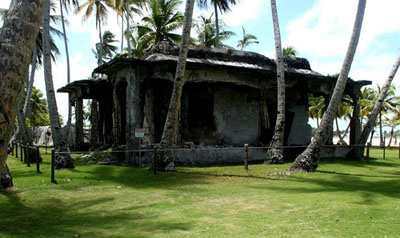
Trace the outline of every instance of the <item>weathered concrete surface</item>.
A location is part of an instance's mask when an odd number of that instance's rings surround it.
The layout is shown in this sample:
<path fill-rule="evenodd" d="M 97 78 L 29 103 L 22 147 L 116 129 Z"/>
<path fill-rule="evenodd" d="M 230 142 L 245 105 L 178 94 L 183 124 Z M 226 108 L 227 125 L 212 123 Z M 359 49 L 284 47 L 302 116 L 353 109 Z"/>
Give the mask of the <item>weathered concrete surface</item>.
<path fill-rule="evenodd" d="M 258 143 L 260 121 L 259 102 L 248 98 L 251 94 L 248 87 L 247 90 L 243 85 L 243 88 L 219 87 L 214 96 L 214 113 L 217 137 L 219 141 L 223 141 L 224 143 L 233 145 L 254 144 Z"/>
<path fill-rule="evenodd" d="M 311 130 L 311 126 L 308 123 L 308 111 L 307 111 L 305 106 L 303 105 L 299 105 L 294 107 L 290 108 L 290 111 L 294 112 L 294 117 L 287 144 L 290 145 L 305 145 L 309 143 L 312 136 Z"/>

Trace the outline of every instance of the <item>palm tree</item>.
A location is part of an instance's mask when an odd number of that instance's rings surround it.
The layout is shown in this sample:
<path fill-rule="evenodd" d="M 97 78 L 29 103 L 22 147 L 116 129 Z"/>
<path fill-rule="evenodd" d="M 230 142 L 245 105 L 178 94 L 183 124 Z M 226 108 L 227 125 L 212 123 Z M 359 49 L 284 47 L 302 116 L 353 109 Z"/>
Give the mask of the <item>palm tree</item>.
<path fill-rule="evenodd" d="M 389 74 L 389 75 L 381 89 L 381 91 L 379 94 L 378 98 L 375 103 L 373 109 L 367 122 L 364 127 L 360 137 L 359 143 L 357 144 L 364 145 L 365 145 L 368 139 L 368 137 L 375 124 L 378 115 L 382 108 L 384 102 L 389 90 L 394 77 L 395 76 L 400 65 L 400 56 L 399 56 L 393 66 Z M 362 147 L 356 147 L 353 151 L 349 151 L 354 154 L 353 155 L 359 157 L 357 158 L 361 158 L 363 154 L 364 149 L 363 145 Z"/>
<path fill-rule="evenodd" d="M 121 52 L 123 51 L 124 45 L 123 47 L 124 38 L 125 36 L 127 40 L 128 52 L 128 57 L 131 57 L 131 43 L 129 39 L 130 25 L 130 18 L 132 17 L 132 13 L 135 13 L 140 15 L 142 14 L 140 9 L 144 6 L 146 0 L 114 0 L 114 4 L 115 4 L 114 8 L 117 12 L 118 14 L 121 18 L 121 28 L 122 32 L 121 37 Z M 126 19 L 126 29 L 124 29 L 124 16 Z"/>
<path fill-rule="evenodd" d="M 383 124 L 382 115 L 388 114 L 386 113 L 391 112 L 392 112 L 396 113 L 398 110 L 396 106 L 399 99 L 395 94 L 396 89 L 394 85 L 391 85 L 388 90 L 383 102 L 382 103 L 382 107 L 380 111 L 378 116 L 379 120 L 380 140 L 380 147 L 384 147 L 383 133 L 383 129 L 382 122 Z M 377 96 L 381 93 L 381 88 L 378 84 Z M 379 98 L 375 98 L 375 102 L 377 99 Z"/>
<path fill-rule="evenodd" d="M 290 56 L 295 57 L 297 54 L 297 52 L 294 47 L 290 46 L 288 47 L 284 47 L 282 51 L 283 56 Z"/>
<path fill-rule="evenodd" d="M 399 113 L 395 113 L 391 118 L 385 117 L 384 121 L 384 125 L 389 127 L 391 128 L 390 133 L 390 139 L 389 137 L 388 147 L 392 146 L 391 145 L 392 140 L 394 133 L 395 126 L 396 127 L 400 125 L 400 115 Z"/>
<path fill-rule="evenodd" d="M 216 27 L 215 40 L 215 44 L 216 48 L 220 48 L 219 43 L 220 42 L 219 37 L 220 34 L 218 14 L 218 8 L 222 14 L 222 12 L 225 12 L 230 11 L 230 4 L 236 4 L 236 0 L 210 0 L 211 3 L 214 7 L 215 21 Z M 207 8 L 207 4 L 208 0 L 199 0 L 198 3 L 200 7 L 202 7 Z"/>
<path fill-rule="evenodd" d="M 50 0 L 48 0 L 46 4 L 43 20 L 43 55 L 44 75 L 46 88 L 46 92 L 48 105 L 50 116 L 50 122 L 52 134 L 54 150 L 58 151 L 63 152 L 67 151 L 66 142 L 62 136 L 61 129 L 57 105 L 53 83 L 52 72 L 51 58 L 50 43 Z M 74 162 L 69 154 L 59 154 L 56 157 L 56 168 L 74 168 Z"/>
<path fill-rule="evenodd" d="M 350 127 L 350 122 L 348 125 L 343 134 L 343 137 L 341 134 L 339 127 L 338 119 L 349 119 L 351 118 L 352 110 L 352 104 L 353 102 L 350 96 L 346 95 L 345 94 L 342 98 L 341 102 L 339 103 L 337 111 L 335 117 L 335 122 L 337 130 L 337 134 L 339 138 L 339 144 L 345 144 L 344 139 L 345 135 L 346 137 L 347 132 Z"/>
<path fill-rule="evenodd" d="M 102 38 L 102 45 L 99 44 L 101 43 L 96 43 L 96 50 L 92 50 L 96 57 L 97 58 L 101 57 L 100 56 L 100 49 L 103 49 L 103 55 L 101 56 L 102 62 L 102 64 L 106 62 L 106 60 L 110 60 L 116 52 L 117 51 L 117 47 L 111 44 L 117 42 L 119 42 L 113 38 L 115 38 L 115 36 L 112 32 L 108 31 L 105 31 Z"/>
<path fill-rule="evenodd" d="M 276 0 L 271 0 L 271 6 L 273 23 L 275 43 L 276 64 L 277 78 L 277 117 L 274 130 L 274 134 L 271 140 L 268 151 L 267 150 L 265 164 L 279 164 L 283 163 L 283 151 L 284 139 L 285 117 L 285 78 L 284 65 L 282 53 L 282 48 L 281 41 L 280 30 L 277 11 Z"/>
<path fill-rule="evenodd" d="M 138 40 L 138 44 L 142 45 L 141 48 L 146 48 L 149 46 L 154 45 L 162 41 L 169 41 L 177 43 L 181 42 L 181 35 L 172 32 L 180 28 L 183 24 L 184 16 L 177 10 L 182 1 L 178 0 L 149 0 L 148 5 L 149 13 L 150 15 L 142 18 L 143 25 L 137 25 L 136 27 L 139 34 L 140 32 L 140 37 Z"/>
<path fill-rule="evenodd" d="M 320 125 L 319 121 L 322 117 L 325 111 L 325 106 L 326 108 L 325 101 L 325 100 L 323 96 L 317 97 L 313 97 L 312 94 L 309 94 L 308 97 L 308 103 L 309 105 L 308 114 L 311 119 L 316 119 L 317 121 L 317 127 L 318 129 Z"/>
<path fill-rule="evenodd" d="M 70 62 L 68 44 L 67 35 L 65 25 L 64 13 L 63 9 L 65 8 L 67 11 L 71 4 L 76 7 L 80 5 L 79 4 L 78 0 L 59 0 L 60 6 L 61 21 L 64 38 L 64 44 L 66 57 L 67 77 L 67 83 L 69 84 L 71 80 L 70 79 Z M 70 101 L 70 96 L 68 93 L 68 108 L 67 129 L 67 134 L 66 132 L 67 137 L 68 137 L 71 125 L 72 111 L 72 107 Z"/>
<path fill-rule="evenodd" d="M 320 147 L 325 143 L 328 138 L 328 131 L 338 107 L 338 105 L 342 97 L 346 84 L 348 76 L 358 43 L 366 4 L 366 0 L 359 0 L 353 31 L 350 42 L 343 64 L 341 71 L 328 107 L 322 119 L 320 127 L 315 134 L 312 141 L 305 151 L 296 158 L 290 169 L 292 171 L 305 171 L 312 172 L 316 170 L 318 166 L 320 155 Z"/>
<path fill-rule="evenodd" d="M 247 34 L 244 27 L 242 25 L 242 30 L 243 34 L 242 39 L 238 41 L 238 43 L 237 47 L 241 48 L 240 49 L 240 50 L 244 50 L 243 49 L 251 44 L 258 44 L 259 42 L 258 40 L 257 42 L 257 37 L 253 35 L 249 34 Z"/>
<path fill-rule="evenodd" d="M 200 21 L 195 22 L 195 28 L 198 34 L 197 45 L 200 46 L 208 48 L 216 47 L 215 42 L 216 32 L 216 28 L 214 23 L 212 20 L 212 14 L 209 18 L 203 17 L 205 16 L 200 16 Z M 231 31 L 220 31 L 219 38 L 219 46 L 223 48 L 226 48 L 231 49 L 232 47 L 223 44 L 221 40 L 225 40 L 235 35 L 235 33 Z"/>
<path fill-rule="evenodd" d="M 7 154 L 7 146 L 11 136 L 16 114 L 16 107 L 19 91 L 26 76 L 30 61 L 35 39 L 39 30 L 43 14 L 45 2 L 36 0 L 34 5 L 31 0 L 14 0 L 10 3 L 11 8 L 4 22 L 2 29 L 11 33 L 9 34 L 0 34 L 0 59 L 2 66 L 0 69 L 0 77 L 3 81 L 0 85 L 0 118 L 0 187 L 7 188 L 13 186 L 12 178 L 6 164 Z"/>
<path fill-rule="evenodd" d="M 107 19 L 107 14 L 108 12 L 107 7 L 113 8 L 115 6 L 113 0 L 87 0 L 87 1 L 78 7 L 76 8 L 75 13 L 79 13 L 85 10 L 82 21 L 86 21 L 92 14 L 94 9 L 95 11 L 96 23 L 96 27 L 97 27 L 99 31 L 99 35 L 100 45 L 103 45 L 102 40 L 102 35 L 101 24 L 103 24 Z M 98 65 L 102 65 L 102 59 L 100 56 L 98 59 Z M 101 46 L 99 50 L 99 55 L 102 56 L 103 54 L 103 50 Z"/>
<path fill-rule="evenodd" d="M 4 18 L 5 20 L 8 10 L 6 9 L 0 8 L 0 20 L 3 21 L 4 24 Z"/>
<path fill-rule="evenodd" d="M 175 142 L 176 133 L 178 125 L 178 118 L 181 100 L 182 91 L 185 80 L 185 74 L 186 62 L 190 37 L 190 33 L 192 25 L 192 19 L 194 4 L 194 0 L 186 0 L 186 3 L 184 19 L 182 34 L 182 42 L 180 48 L 177 65 L 173 88 L 169 106 L 161 140 L 160 145 L 163 148 L 165 148 L 173 146 Z M 164 169 L 174 170 L 174 160 L 170 153 L 165 153 L 162 159 L 163 170 Z"/>
<path fill-rule="evenodd" d="M 36 128 L 40 126 L 45 126 L 50 125 L 49 113 L 47 107 L 47 101 L 42 92 L 38 89 L 34 87 L 33 88 L 31 98 L 30 97 L 31 113 L 29 119 L 30 123 L 33 128 Z"/>

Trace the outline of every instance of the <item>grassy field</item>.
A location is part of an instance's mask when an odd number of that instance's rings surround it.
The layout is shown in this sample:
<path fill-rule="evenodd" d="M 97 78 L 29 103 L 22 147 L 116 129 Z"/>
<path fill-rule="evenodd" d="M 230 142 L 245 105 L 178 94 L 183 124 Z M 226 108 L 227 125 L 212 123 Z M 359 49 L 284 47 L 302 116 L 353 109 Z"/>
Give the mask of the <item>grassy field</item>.
<path fill-rule="evenodd" d="M 362 162 L 349 162 L 339 159 L 322 160 L 316 173 L 284 174 L 290 164 L 275 166 L 251 165 L 248 172 L 244 171 L 242 166 L 190 167 L 178 167 L 175 173 L 160 173 L 154 176 L 145 168 L 138 168 L 77 164 L 76 169 L 56 172 L 57 185 L 50 182 L 49 156 L 45 156 L 41 174 L 37 174 L 34 167 L 29 168 L 14 157 L 9 157 L 8 162 L 14 178 L 15 189 L 0 192 L 0 237 L 24 238 L 57 237 L 88 237 L 92 238 L 113 237 L 301 237 L 400 237 L 400 161 L 397 150 L 390 150 L 386 152 L 387 159 L 383 160 L 381 151 L 374 149 L 371 153 L 371 160 L 369 164 Z"/>

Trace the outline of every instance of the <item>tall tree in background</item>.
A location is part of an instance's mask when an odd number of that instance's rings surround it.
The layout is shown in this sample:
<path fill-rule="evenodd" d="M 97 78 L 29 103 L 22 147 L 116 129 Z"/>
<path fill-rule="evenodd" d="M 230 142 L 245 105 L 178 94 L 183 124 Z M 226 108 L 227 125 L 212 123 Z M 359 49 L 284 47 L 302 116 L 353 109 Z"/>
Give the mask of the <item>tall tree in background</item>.
<path fill-rule="evenodd" d="M 382 104 L 381 110 L 380 110 L 378 115 L 379 123 L 380 143 L 380 147 L 382 148 L 384 147 L 383 130 L 383 124 L 382 115 L 384 115 L 390 112 L 396 113 L 399 110 L 396 108 L 398 100 L 399 99 L 395 94 L 396 89 L 394 85 L 391 85 L 388 90 Z M 381 92 L 381 88 L 378 84 L 377 96 L 374 101 L 378 100 L 378 96 L 379 96 Z"/>
<path fill-rule="evenodd" d="M 181 42 L 182 35 L 173 32 L 178 29 L 183 25 L 184 17 L 181 12 L 178 11 L 178 7 L 182 2 L 179 0 L 149 0 L 147 7 L 148 7 L 149 11 L 149 15 L 142 18 L 143 25 L 138 25 L 137 28 L 139 34 L 140 32 L 140 38 L 138 39 L 138 43 L 146 48 L 152 45 L 156 45 L 158 42 L 165 41 L 170 41 L 176 43 Z"/>
<path fill-rule="evenodd" d="M 121 52 L 123 51 L 123 47 L 124 37 L 128 38 L 127 39 L 128 53 L 128 57 L 132 57 L 131 47 L 131 43 L 129 39 L 130 23 L 130 17 L 131 19 L 133 13 L 135 13 L 141 15 L 141 11 L 140 10 L 144 5 L 146 1 L 147 0 L 114 0 L 115 4 L 114 8 L 121 17 L 121 27 L 122 31 L 121 40 Z M 124 16 L 126 19 L 126 29 L 124 29 Z"/>
<path fill-rule="evenodd" d="M 72 5 L 77 7 L 79 5 L 78 0 L 59 0 L 59 2 L 61 18 L 62 29 L 64 37 L 64 44 L 66 57 L 67 77 L 67 83 L 68 85 L 71 81 L 70 72 L 70 60 L 69 55 L 68 42 L 65 24 L 64 13 L 64 7 L 67 11 L 71 5 L 72 3 Z M 68 138 L 70 132 L 72 116 L 72 106 L 70 102 L 70 96 L 68 93 L 68 112 L 66 135 Z"/>
<path fill-rule="evenodd" d="M 111 44 L 119 41 L 115 40 L 115 35 L 111 32 L 109 31 L 105 31 L 103 35 L 102 45 L 99 44 L 101 43 L 96 43 L 96 50 L 92 50 L 96 57 L 97 58 L 101 57 L 100 56 L 100 48 L 102 48 L 103 55 L 101 56 L 102 60 L 102 64 L 106 62 L 106 60 L 110 60 L 116 52 L 117 51 L 117 47 Z"/>
<path fill-rule="evenodd" d="M 273 25 L 274 30 L 276 62 L 277 80 L 277 117 L 275 126 L 274 130 L 274 134 L 269 145 L 269 148 L 266 154 L 265 164 L 278 164 L 283 163 L 283 151 L 284 139 L 285 117 L 285 78 L 284 65 L 282 53 L 282 49 L 280 32 L 278 16 L 277 11 L 276 0 L 271 0 L 271 5 Z"/>
<path fill-rule="evenodd" d="M 238 41 L 238 43 L 237 47 L 239 47 L 241 51 L 242 50 L 251 44 L 258 44 L 259 42 L 258 40 L 257 42 L 257 37 L 253 35 L 246 33 L 245 29 L 242 25 L 242 31 L 243 35 L 241 40 Z"/>
<path fill-rule="evenodd" d="M 314 119 L 316 119 L 317 123 L 317 128 L 321 127 L 320 126 L 319 120 L 322 118 L 325 111 L 326 106 L 325 104 L 325 100 L 323 96 L 315 97 L 311 95 L 313 94 L 309 94 L 308 97 L 308 106 L 309 104 L 308 113 L 309 118 Z"/>
<path fill-rule="evenodd" d="M 192 19 L 194 4 L 194 0 L 186 0 L 186 5 L 185 10 L 183 27 L 182 34 L 182 42 L 180 47 L 176 71 L 173 88 L 169 106 L 161 140 L 160 144 L 163 149 L 172 147 L 175 143 L 176 133 L 178 125 L 179 120 L 178 119 L 179 111 L 181 103 L 181 98 L 183 86 L 185 82 L 185 74 L 186 62 L 188 51 L 190 35 L 192 24 Z M 166 166 L 160 169 L 170 170 L 174 170 L 174 158 L 168 153 L 164 153 L 162 164 Z"/>
<path fill-rule="evenodd" d="M 95 11 L 96 23 L 96 27 L 97 27 L 99 31 L 99 35 L 100 45 L 103 45 L 102 40 L 102 34 L 101 25 L 107 20 L 107 16 L 108 12 L 107 7 L 114 8 L 115 4 L 114 4 L 113 0 L 87 0 L 87 1 L 78 7 L 76 8 L 75 13 L 79 13 L 83 11 L 85 11 L 84 15 L 82 20 L 85 21 L 92 15 L 94 9 Z M 102 57 L 98 58 L 98 65 L 102 64 Z M 99 52 L 100 50 L 99 55 L 102 56 L 103 54 L 103 50 L 100 46 Z"/>
<path fill-rule="evenodd" d="M 329 104 L 321 122 L 320 128 L 317 131 L 312 141 L 305 151 L 296 158 L 290 169 L 292 171 L 303 171 L 312 172 L 316 170 L 319 162 L 321 146 L 325 144 L 328 138 L 328 130 L 336 113 L 337 109 L 345 88 L 348 76 L 355 53 L 360 35 L 366 4 L 366 0 L 359 0 L 355 22 L 349 46 L 343 63 L 342 68 Z"/>
<path fill-rule="evenodd" d="M 13 186 L 12 179 L 6 164 L 7 154 L 7 148 L 13 129 L 14 122 L 16 114 L 16 108 L 17 100 L 23 85 L 29 65 L 34 44 L 42 19 L 45 2 L 44 0 L 13 0 L 10 5 L 8 13 L 0 33 L 0 125 L 0 186 L 6 188 Z"/>
<path fill-rule="evenodd" d="M 209 48 L 216 47 L 216 27 L 212 19 L 212 14 L 209 18 L 203 17 L 205 16 L 199 16 L 200 20 L 195 22 L 194 26 L 198 34 L 196 45 L 203 47 Z M 229 49 L 233 47 L 231 47 L 222 43 L 222 40 L 226 40 L 235 35 L 235 33 L 231 31 L 229 31 L 221 30 L 222 26 L 220 29 L 219 38 L 219 45 L 221 48 L 225 48 Z"/>
<path fill-rule="evenodd" d="M 214 6 L 215 22 L 216 27 L 215 40 L 215 47 L 218 48 L 220 47 L 219 42 L 220 42 L 219 38 L 220 32 L 219 26 L 218 9 L 221 13 L 224 12 L 230 11 L 230 6 L 228 5 L 232 4 L 234 5 L 236 4 L 236 0 L 210 0 L 211 4 Z M 208 0 L 199 0 L 198 3 L 200 7 L 204 7 L 207 8 L 207 4 Z"/>
<path fill-rule="evenodd" d="M 44 76 L 46 89 L 46 93 L 48 105 L 50 116 L 50 122 L 54 149 L 58 152 L 66 152 L 67 150 L 66 140 L 62 137 L 61 128 L 58 111 L 53 82 L 52 73 L 51 53 L 50 48 L 50 0 L 47 0 L 44 13 L 43 22 L 43 54 Z M 74 168 L 74 162 L 69 154 L 60 154 L 56 156 L 56 168 Z"/>

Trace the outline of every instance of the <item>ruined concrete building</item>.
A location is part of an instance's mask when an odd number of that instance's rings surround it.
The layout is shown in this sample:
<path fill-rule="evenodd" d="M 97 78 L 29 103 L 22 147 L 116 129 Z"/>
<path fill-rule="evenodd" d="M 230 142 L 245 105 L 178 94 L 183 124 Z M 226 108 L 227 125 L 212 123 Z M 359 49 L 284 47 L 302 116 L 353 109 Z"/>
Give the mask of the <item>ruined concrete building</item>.
<path fill-rule="evenodd" d="M 222 147 L 250 145 L 267 145 L 272 137 L 276 116 L 276 66 L 275 61 L 256 53 L 222 49 L 200 49 L 189 49 L 186 70 L 186 81 L 183 91 L 180 113 L 178 134 L 176 140 L 177 145 L 191 144 L 195 147 L 199 145 L 203 147 Z M 165 42 L 154 47 L 144 59 L 128 58 L 115 59 L 95 69 L 94 73 L 106 75 L 106 79 L 98 80 L 83 80 L 72 82 L 57 91 L 69 93 L 76 110 L 76 144 L 83 143 L 82 123 L 82 99 L 93 99 L 92 114 L 92 134 L 91 141 L 92 145 L 104 145 L 117 147 L 123 145 L 128 149 L 138 148 L 138 138 L 135 138 L 135 128 L 145 128 L 145 136 L 141 143 L 149 146 L 159 142 L 161 137 L 171 94 L 178 55 L 178 47 Z M 312 137 L 311 128 L 308 122 L 308 94 L 323 95 L 328 101 L 336 82 L 336 78 L 324 76 L 312 70 L 307 59 L 286 57 L 286 109 L 285 145 L 307 145 Z M 358 98 L 361 87 L 371 83 L 367 81 L 358 81 L 348 80 L 345 93 L 352 97 L 355 108 L 351 126 L 350 143 L 354 144 L 360 133 L 360 121 L 358 117 Z M 189 157 L 191 162 L 196 163 L 242 159 L 242 151 L 204 152 L 193 150 Z M 190 153 L 183 151 L 175 155 L 183 160 Z M 254 152 L 253 159 L 263 159 L 263 153 Z"/>

